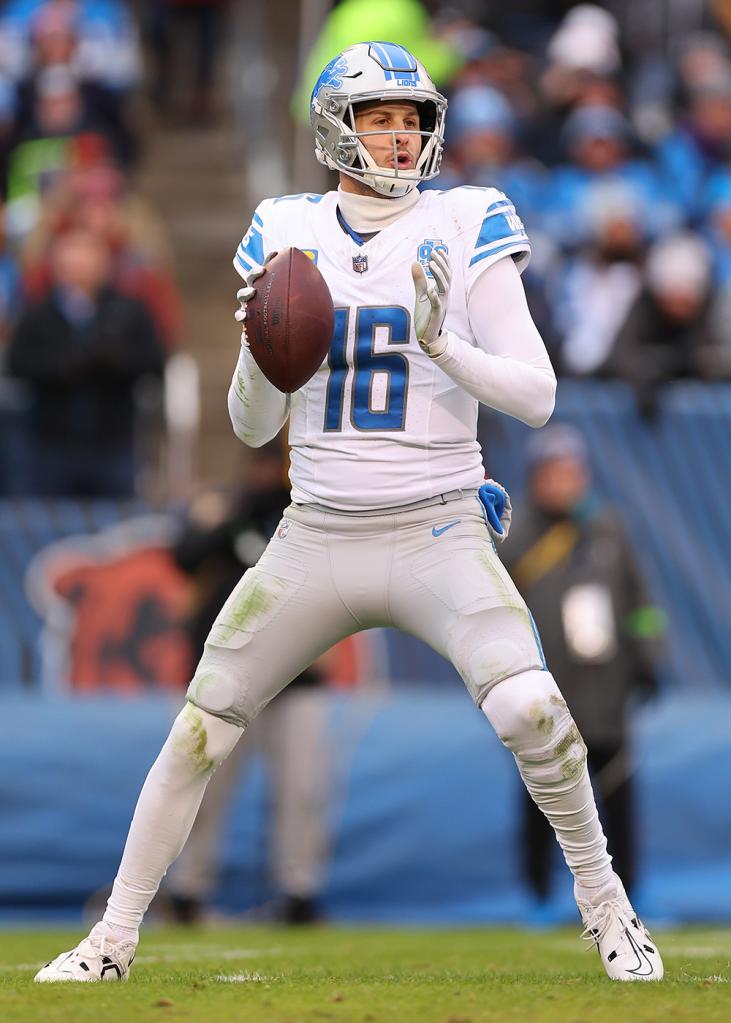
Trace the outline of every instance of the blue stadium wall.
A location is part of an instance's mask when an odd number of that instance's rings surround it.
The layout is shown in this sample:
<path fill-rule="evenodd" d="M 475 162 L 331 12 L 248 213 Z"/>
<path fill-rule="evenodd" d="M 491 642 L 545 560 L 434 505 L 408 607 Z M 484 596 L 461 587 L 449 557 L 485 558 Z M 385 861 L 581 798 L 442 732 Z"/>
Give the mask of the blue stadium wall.
<path fill-rule="evenodd" d="M 464 692 L 455 687 L 442 692 L 416 686 L 379 699 L 333 696 L 330 723 L 334 763 L 331 822 L 332 862 L 324 895 L 324 908 L 332 920 L 467 923 L 521 920 L 531 908 L 518 874 L 518 777 L 512 760 Z M 58 701 L 16 696 L 5 701 L 0 759 L 0 798 L 4 821 L 0 836 L 0 919 L 18 921 L 78 914 L 89 894 L 111 884 L 140 785 L 165 736 L 177 704 L 163 699 Z M 731 772 L 727 769 L 731 741 L 731 696 L 674 698 L 639 715 L 635 737 L 641 870 L 637 904 L 648 918 L 668 920 L 731 920 Z M 271 895 L 267 873 L 267 792 L 265 775 L 254 766 L 237 792 L 222 851 L 222 873 L 215 903 L 229 911 L 240 912 L 265 903 Z M 556 855 L 556 913 L 573 919 L 570 878 Z"/>

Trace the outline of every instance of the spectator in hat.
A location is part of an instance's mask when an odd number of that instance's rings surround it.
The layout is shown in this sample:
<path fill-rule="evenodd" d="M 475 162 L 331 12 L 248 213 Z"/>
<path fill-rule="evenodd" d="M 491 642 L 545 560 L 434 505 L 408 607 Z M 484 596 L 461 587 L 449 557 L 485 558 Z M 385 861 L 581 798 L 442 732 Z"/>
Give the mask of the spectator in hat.
<path fill-rule="evenodd" d="M 588 748 L 588 761 L 611 854 L 630 892 L 635 885 L 634 770 L 628 723 L 635 697 L 645 698 L 655 693 L 659 642 L 664 619 L 648 598 L 639 564 L 617 513 L 594 491 L 587 447 L 580 432 L 565 424 L 550 425 L 531 439 L 526 451 L 529 490 L 500 553 L 525 601 L 530 601 L 549 667 L 562 677 L 562 692 Z M 535 901 L 536 920 L 541 920 L 549 903 L 552 866 L 552 842 L 543 817 L 529 798 L 522 799 L 522 839 L 520 846 L 524 876 Z"/>
<path fill-rule="evenodd" d="M 687 102 L 687 109 L 671 132 L 658 143 L 655 155 L 668 186 L 674 189 L 683 205 L 686 221 L 695 223 L 700 214 L 700 199 L 711 178 L 725 167 L 731 158 L 731 64 L 725 75 L 709 80 L 705 80 L 694 88 Z"/>
<path fill-rule="evenodd" d="M 618 25 L 612 13 L 594 4 L 579 4 L 568 11 L 546 44 L 547 64 L 537 83 L 541 98 L 541 109 L 531 125 L 531 151 L 538 152 L 547 163 L 554 165 L 563 158 L 560 143 L 560 127 L 574 109 L 587 105 L 600 105 L 621 108 L 622 92 L 619 85 L 619 76 L 622 70 Z"/>
<path fill-rule="evenodd" d="M 655 243 L 648 254 L 644 285 L 628 312 L 604 368 L 605 372 L 629 381 L 636 391 L 641 411 L 650 416 L 656 412 L 659 388 L 665 383 L 685 378 L 731 379 L 731 339 L 727 323 L 719 322 L 712 284 L 711 256 L 708 247 L 699 236 L 689 233 L 678 233 Z"/>
<path fill-rule="evenodd" d="M 588 189 L 586 243 L 567 259 L 559 270 L 550 297 L 556 331 L 560 339 L 560 367 L 562 372 L 579 376 L 592 375 L 603 365 L 612 349 L 618 332 L 642 287 L 642 270 L 647 238 L 644 209 L 633 190 L 621 184 L 599 184 Z"/>
<path fill-rule="evenodd" d="M 648 230 L 653 236 L 678 224 L 681 215 L 671 193 L 665 191 L 656 171 L 648 161 L 633 156 L 631 152 L 632 137 L 629 123 L 621 112 L 610 106 L 591 105 L 579 107 L 570 114 L 563 129 L 562 141 L 569 161 L 554 171 L 548 206 L 547 220 L 549 233 L 563 249 L 572 249 L 586 242 L 590 232 L 592 191 L 599 185 L 610 186 L 620 185 L 632 192 L 643 209 Z"/>

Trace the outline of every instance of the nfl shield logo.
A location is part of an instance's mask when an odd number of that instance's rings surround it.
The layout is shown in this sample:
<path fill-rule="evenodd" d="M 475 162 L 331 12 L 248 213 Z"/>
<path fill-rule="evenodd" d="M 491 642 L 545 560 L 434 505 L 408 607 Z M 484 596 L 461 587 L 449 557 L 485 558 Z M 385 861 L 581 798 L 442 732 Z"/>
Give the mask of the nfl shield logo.
<path fill-rule="evenodd" d="M 361 274 L 367 271 L 368 267 L 368 259 L 366 255 L 360 255 L 356 256 L 353 256 L 352 260 L 353 270 L 357 273 Z"/>

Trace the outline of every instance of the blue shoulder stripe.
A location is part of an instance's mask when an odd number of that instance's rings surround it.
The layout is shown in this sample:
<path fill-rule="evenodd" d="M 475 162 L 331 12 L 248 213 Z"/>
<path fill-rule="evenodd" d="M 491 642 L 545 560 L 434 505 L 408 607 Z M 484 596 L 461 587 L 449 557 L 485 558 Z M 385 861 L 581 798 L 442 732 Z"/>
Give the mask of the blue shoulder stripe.
<path fill-rule="evenodd" d="M 477 254 L 470 259 L 469 268 L 475 264 L 484 259 L 492 257 L 507 250 L 522 251 L 530 250 L 530 246 L 526 235 L 522 236 L 516 236 L 512 239 L 506 240 L 505 244 L 495 247 Z"/>
<path fill-rule="evenodd" d="M 511 203 L 504 209 L 499 209 L 494 212 L 488 212 L 483 221 L 479 234 L 475 243 L 475 249 L 479 249 L 505 239 L 528 240 L 520 219 L 514 211 Z"/>
<path fill-rule="evenodd" d="M 263 236 L 253 222 L 252 225 L 239 246 L 238 252 L 248 258 L 252 263 L 263 264 L 264 260 L 263 241 Z"/>

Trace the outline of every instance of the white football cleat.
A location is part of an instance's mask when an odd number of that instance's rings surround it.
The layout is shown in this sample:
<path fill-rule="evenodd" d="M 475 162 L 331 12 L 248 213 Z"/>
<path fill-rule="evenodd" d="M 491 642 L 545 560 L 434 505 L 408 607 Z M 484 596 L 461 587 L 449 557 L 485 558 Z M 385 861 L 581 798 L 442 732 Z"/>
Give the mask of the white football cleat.
<path fill-rule="evenodd" d="M 618 889 L 609 898 L 595 906 L 583 900 L 576 894 L 577 902 L 585 927 L 582 937 L 596 947 L 610 979 L 621 981 L 658 981 L 663 978 L 664 970 L 661 957 L 648 932 L 633 910 L 620 879 L 615 875 Z"/>
<path fill-rule="evenodd" d="M 41 983 L 74 982 L 126 981 L 136 952 L 136 942 L 130 940 L 115 942 L 110 939 L 108 925 L 101 922 L 96 924 L 88 936 L 73 950 L 63 953 L 43 967 L 36 975 L 34 980 Z"/>

